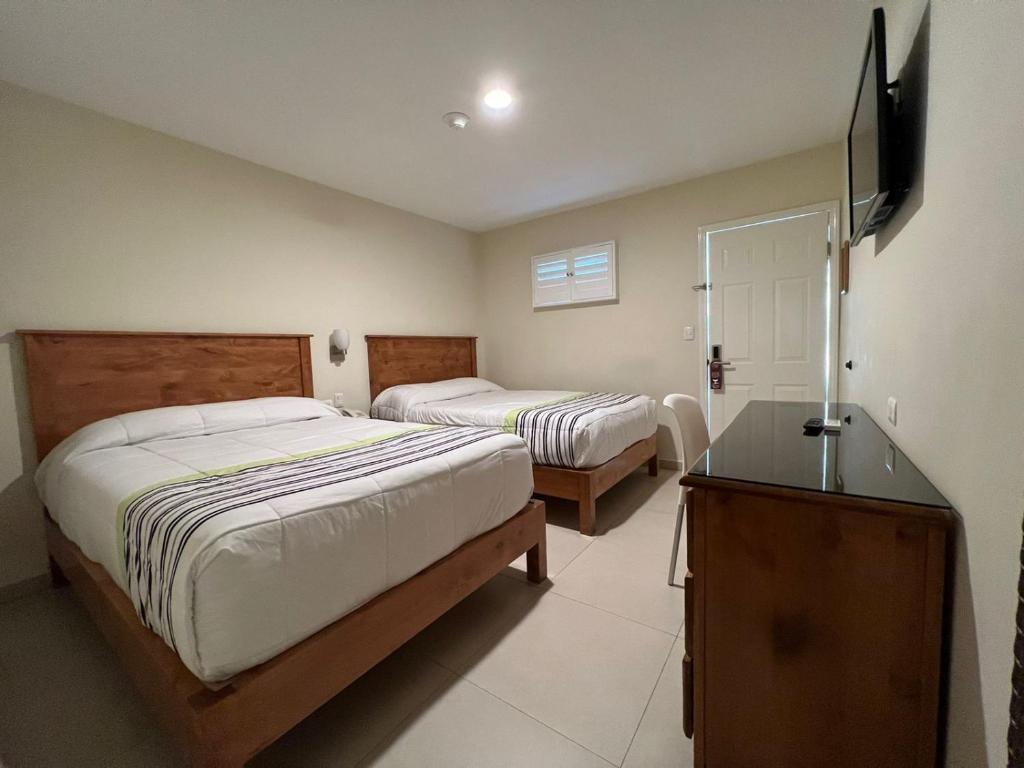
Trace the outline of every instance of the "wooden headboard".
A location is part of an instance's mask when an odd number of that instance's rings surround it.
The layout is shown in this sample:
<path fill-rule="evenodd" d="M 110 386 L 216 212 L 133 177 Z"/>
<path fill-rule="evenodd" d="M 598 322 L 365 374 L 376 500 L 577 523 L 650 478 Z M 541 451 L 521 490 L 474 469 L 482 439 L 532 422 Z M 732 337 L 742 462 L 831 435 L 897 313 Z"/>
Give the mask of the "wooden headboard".
<path fill-rule="evenodd" d="M 313 396 L 309 335 L 148 332 L 115 332 L 19 330 L 25 351 L 32 417 L 38 457 L 42 458 L 65 437 L 89 423 L 118 414 L 164 406 L 184 405 L 272 396 Z"/>
<path fill-rule="evenodd" d="M 476 336 L 417 336 L 369 335 L 365 337 L 367 344 L 371 401 L 387 388 L 403 384 L 424 383 L 463 377 L 475 377 L 477 373 L 476 352 Z"/>

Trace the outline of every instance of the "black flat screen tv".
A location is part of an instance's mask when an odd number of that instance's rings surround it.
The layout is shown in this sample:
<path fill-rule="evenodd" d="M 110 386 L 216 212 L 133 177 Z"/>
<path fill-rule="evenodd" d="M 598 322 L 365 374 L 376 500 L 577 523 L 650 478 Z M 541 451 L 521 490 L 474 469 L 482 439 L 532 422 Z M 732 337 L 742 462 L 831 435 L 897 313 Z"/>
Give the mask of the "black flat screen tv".
<path fill-rule="evenodd" d="M 855 245 L 865 236 L 875 233 L 894 213 L 907 188 L 900 121 L 887 77 L 884 11 L 878 8 L 873 11 L 871 28 L 863 61 L 854 112 L 847 138 L 851 243 Z"/>

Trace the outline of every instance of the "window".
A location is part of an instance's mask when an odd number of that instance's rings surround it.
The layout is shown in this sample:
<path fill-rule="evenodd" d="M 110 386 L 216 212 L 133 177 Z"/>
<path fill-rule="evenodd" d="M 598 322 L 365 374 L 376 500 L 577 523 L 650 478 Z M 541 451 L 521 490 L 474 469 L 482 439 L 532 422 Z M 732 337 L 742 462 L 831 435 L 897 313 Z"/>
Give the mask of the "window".
<path fill-rule="evenodd" d="M 615 242 L 611 241 L 538 256 L 532 258 L 533 307 L 542 307 L 613 300 L 617 299 L 616 264 L 616 253 Z"/>

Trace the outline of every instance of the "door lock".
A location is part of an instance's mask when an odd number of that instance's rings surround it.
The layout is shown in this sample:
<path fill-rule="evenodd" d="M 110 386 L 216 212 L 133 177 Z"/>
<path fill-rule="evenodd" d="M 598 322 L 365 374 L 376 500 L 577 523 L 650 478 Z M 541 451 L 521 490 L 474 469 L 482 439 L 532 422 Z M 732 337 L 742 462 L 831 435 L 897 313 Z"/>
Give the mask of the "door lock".
<path fill-rule="evenodd" d="M 708 361 L 709 381 L 709 387 L 712 392 L 721 392 L 724 388 L 724 376 L 725 366 L 729 365 L 729 361 L 724 361 L 721 359 L 722 353 L 721 344 L 713 344 L 711 348 L 712 358 Z"/>

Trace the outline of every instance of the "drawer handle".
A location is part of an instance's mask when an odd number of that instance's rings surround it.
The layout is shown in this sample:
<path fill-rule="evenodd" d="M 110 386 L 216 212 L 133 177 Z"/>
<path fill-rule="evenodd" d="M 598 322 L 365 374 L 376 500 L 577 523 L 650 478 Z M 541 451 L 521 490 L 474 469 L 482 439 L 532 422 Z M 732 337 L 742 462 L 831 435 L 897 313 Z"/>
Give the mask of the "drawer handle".
<path fill-rule="evenodd" d="M 692 739 L 694 732 L 694 722 L 693 711 L 694 707 L 693 672 L 693 660 L 688 654 L 683 657 L 682 668 L 683 700 L 683 733 L 687 738 Z"/>
<path fill-rule="evenodd" d="M 692 572 L 688 572 L 684 578 L 684 652 L 688 655 L 693 655 L 693 649 L 694 605 L 693 606 L 694 594 L 694 580 Z"/>

